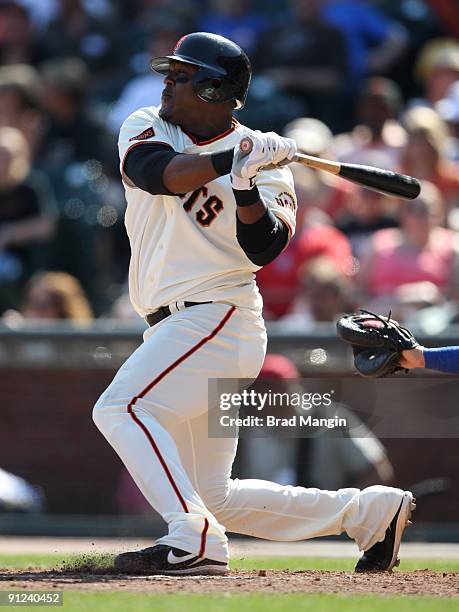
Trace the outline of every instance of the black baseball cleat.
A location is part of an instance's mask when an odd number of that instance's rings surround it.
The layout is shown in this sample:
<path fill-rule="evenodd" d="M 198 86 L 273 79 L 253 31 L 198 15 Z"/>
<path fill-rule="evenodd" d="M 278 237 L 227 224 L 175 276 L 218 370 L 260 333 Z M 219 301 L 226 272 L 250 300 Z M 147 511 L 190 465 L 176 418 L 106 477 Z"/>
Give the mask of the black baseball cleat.
<path fill-rule="evenodd" d="M 399 565 L 398 553 L 400 546 L 402 535 L 406 527 L 411 524 L 410 517 L 416 506 L 415 500 L 411 492 L 405 491 L 402 501 L 398 510 L 386 531 L 384 540 L 375 544 L 363 554 L 357 563 L 355 569 L 356 572 L 366 572 L 391 571 L 393 567 Z"/>
<path fill-rule="evenodd" d="M 162 575 L 224 575 L 228 573 L 228 563 L 200 558 L 195 554 L 165 545 L 157 545 L 152 547 L 147 548 L 134 552 L 121 553 L 114 559 L 114 568 L 121 573 L 133 574 Z"/>

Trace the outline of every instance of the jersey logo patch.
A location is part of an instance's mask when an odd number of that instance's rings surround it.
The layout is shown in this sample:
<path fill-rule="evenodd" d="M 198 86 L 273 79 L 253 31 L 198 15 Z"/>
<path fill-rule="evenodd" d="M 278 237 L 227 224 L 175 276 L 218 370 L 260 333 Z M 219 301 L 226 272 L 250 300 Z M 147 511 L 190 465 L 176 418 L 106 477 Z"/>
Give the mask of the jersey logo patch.
<path fill-rule="evenodd" d="M 155 134 L 154 129 L 151 127 L 144 130 L 144 131 L 137 135 L 130 138 L 128 142 L 135 140 L 143 140 L 148 139 L 154 136 L 155 136 Z"/>
<path fill-rule="evenodd" d="M 295 197 L 290 194 L 291 193 L 286 192 L 282 192 L 278 194 L 278 195 L 275 199 L 276 201 L 280 206 L 290 208 L 294 213 L 297 207 L 297 206 Z"/>

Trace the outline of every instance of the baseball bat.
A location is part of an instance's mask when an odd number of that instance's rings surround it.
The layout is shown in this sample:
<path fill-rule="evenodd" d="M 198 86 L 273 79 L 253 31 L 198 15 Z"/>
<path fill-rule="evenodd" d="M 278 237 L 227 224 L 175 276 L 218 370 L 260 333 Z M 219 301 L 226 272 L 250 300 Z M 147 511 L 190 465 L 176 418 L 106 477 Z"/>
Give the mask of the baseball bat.
<path fill-rule="evenodd" d="M 292 160 L 285 160 L 277 165 L 279 166 L 294 162 L 310 167 L 331 173 L 342 177 L 357 184 L 381 193 L 385 195 L 391 195 L 406 199 L 414 199 L 419 195 L 421 187 L 419 181 L 415 178 L 410 176 L 397 173 L 392 171 L 370 166 L 344 163 L 337 162 L 303 154 L 297 153 Z M 240 143 L 240 148 L 243 153 L 247 155 L 252 150 L 253 144 L 252 140 L 248 137 L 244 137 Z M 271 169 L 277 167 L 271 164 L 265 168 Z"/>

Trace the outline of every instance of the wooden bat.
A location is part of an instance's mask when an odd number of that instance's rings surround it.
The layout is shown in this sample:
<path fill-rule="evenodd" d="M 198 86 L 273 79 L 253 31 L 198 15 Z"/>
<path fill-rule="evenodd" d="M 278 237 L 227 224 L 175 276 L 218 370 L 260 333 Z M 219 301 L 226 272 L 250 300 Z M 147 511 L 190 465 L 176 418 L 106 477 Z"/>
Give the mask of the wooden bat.
<path fill-rule="evenodd" d="M 297 153 L 292 160 L 285 160 L 276 166 L 270 165 L 265 167 L 270 169 L 293 162 L 324 171 L 340 176 L 355 183 L 386 195 L 391 195 L 406 199 L 414 199 L 419 195 L 421 187 L 419 182 L 416 178 L 371 166 L 342 163 L 303 154 Z M 248 137 L 244 137 L 240 143 L 240 150 L 247 155 L 252 150 L 253 144 L 252 140 Z"/>

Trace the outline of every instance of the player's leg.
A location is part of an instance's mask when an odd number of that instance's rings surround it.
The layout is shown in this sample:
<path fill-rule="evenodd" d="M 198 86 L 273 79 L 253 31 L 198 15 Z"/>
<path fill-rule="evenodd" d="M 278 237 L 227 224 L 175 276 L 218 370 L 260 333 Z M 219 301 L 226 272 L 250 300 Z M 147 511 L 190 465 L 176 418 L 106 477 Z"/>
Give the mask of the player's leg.
<path fill-rule="evenodd" d="M 337 491 L 331 491 L 295 486 L 283 486 L 269 481 L 253 479 L 231 479 L 231 467 L 236 451 L 236 440 L 227 438 L 208 438 L 208 416 L 204 414 L 180 426 L 173 434 L 178 443 L 183 464 L 187 466 L 188 473 L 205 504 L 225 527 L 229 531 L 271 540 L 288 541 L 300 540 L 329 535 L 336 535 L 346 532 L 348 536 L 355 540 L 361 550 L 366 550 L 383 538 L 386 530 L 397 511 L 404 496 L 404 490 L 378 485 L 361 490 L 354 488 L 344 488 Z"/>
<path fill-rule="evenodd" d="M 238 377 L 248 368 L 238 350 L 241 332 L 240 313 L 226 304 L 209 304 L 188 309 L 174 315 L 147 331 L 146 340 L 123 365 L 108 388 L 98 401 L 94 409 L 94 421 L 120 457 L 150 504 L 160 513 L 169 525 L 169 533 L 160 542 L 194 554 L 201 559 L 205 557 L 225 563 L 228 555 L 224 529 L 209 511 L 194 488 L 180 459 L 176 445 L 168 431 L 179 423 L 207 411 L 208 390 L 207 377 Z M 256 369 L 260 368 L 263 357 L 264 340 L 259 345 Z"/>

